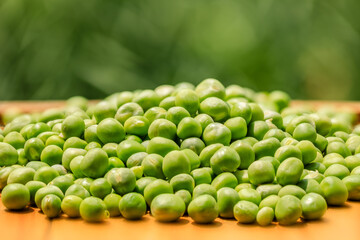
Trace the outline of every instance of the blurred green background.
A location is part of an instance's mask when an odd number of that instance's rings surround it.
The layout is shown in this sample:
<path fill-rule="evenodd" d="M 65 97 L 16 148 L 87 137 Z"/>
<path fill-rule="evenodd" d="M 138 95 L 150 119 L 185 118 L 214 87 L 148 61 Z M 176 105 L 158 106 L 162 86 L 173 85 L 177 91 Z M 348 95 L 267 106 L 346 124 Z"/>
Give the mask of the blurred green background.
<path fill-rule="evenodd" d="M 63 99 L 75 95 L 81 95 L 91 98 L 102 98 L 116 91 L 153 88 L 161 84 L 175 84 L 182 81 L 197 82 L 209 77 L 217 78 L 227 85 L 235 83 L 259 91 L 284 90 L 296 99 L 327 99 L 360 100 L 360 16 L 359 12 L 360 0 L 343 1 L 289 0 L 280 1 L 266 0 L 245 1 L 233 0 L 183 0 L 179 1 L 163 0 L 140 0 L 136 1 L 102 0 L 0 0 L 0 100 L 27 99 Z"/>

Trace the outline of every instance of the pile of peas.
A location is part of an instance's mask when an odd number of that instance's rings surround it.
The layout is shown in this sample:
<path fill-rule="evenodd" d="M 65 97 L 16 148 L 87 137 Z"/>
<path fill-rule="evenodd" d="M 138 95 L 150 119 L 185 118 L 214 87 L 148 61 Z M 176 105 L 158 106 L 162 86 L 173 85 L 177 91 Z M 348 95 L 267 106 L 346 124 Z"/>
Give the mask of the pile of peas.
<path fill-rule="evenodd" d="M 217 79 L 206 79 L 196 86 L 188 83 L 181 83 L 175 86 L 163 85 L 151 90 L 126 91 L 114 94 L 94 105 L 89 105 L 85 98 L 75 97 L 68 100 L 65 108 L 48 110 L 38 114 L 17 116 L 0 131 L 0 186 L 2 203 L 8 210 L 21 210 L 30 206 L 39 208 L 49 218 L 59 217 L 63 213 L 71 218 L 80 217 L 86 221 L 97 222 L 110 217 L 122 216 L 132 220 L 141 219 L 148 211 L 157 220 L 163 222 L 176 221 L 186 213 L 197 223 L 211 223 L 218 217 L 230 219 L 234 218 L 241 223 L 257 223 L 261 225 L 268 225 L 274 222 L 284 225 L 295 224 L 299 219 L 312 220 L 321 218 L 329 206 L 343 205 L 347 200 L 360 201 L 360 126 L 352 127 L 353 115 L 324 110 L 318 112 L 289 107 L 290 97 L 284 92 L 259 93 L 236 85 L 225 87 Z"/>

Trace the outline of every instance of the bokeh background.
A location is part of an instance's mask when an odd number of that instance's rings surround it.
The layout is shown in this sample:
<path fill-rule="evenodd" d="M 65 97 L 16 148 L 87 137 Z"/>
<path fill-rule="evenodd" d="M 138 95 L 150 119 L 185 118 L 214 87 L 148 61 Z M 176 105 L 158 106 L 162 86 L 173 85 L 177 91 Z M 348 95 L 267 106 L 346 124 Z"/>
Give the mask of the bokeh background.
<path fill-rule="evenodd" d="M 161 84 L 174 84 L 183 81 L 196 83 L 211 76 L 220 80 L 226 85 L 237 84 L 259 91 L 284 90 L 297 99 L 325 99 L 360 100 L 360 0 L 337 1 L 293 0 L 276 1 L 272 0 L 197 0 L 172 1 L 168 0 L 141 0 L 133 1 L 111 0 L 0 0 L 0 100 L 29 99 L 64 99 L 78 94 L 90 98 L 102 98 L 116 91 L 153 88 Z"/>

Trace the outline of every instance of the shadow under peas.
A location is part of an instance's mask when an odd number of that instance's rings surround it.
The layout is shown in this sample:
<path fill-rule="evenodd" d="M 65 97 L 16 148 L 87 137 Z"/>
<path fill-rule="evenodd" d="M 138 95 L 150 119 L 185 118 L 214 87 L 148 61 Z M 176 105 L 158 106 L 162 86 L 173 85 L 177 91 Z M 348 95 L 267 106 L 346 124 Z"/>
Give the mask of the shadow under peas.
<path fill-rule="evenodd" d="M 191 224 L 196 227 L 203 228 L 217 228 L 222 226 L 222 223 L 218 221 L 215 221 L 207 224 L 203 224 L 192 222 Z"/>
<path fill-rule="evenodd" d="M 13 210 L 5 209 L 3 210 L 10 213 L 19 214 L 26 214 L 34 212 L 34 209 L 30 207 L 26 207 L 25 209 L 17 210 Z"/>
<path fill-rule="evenodd" d="M 351 206 L 347 203 L 346 203 L 342 205 L 328 205 L 328 208 L 337 209 L 342 209 L 351 208 Z"/>
<path fill-rule="evenodd" d="M 164 222 L 156 221 L 157 223 L 165 225 L 185 225 L 189 223 L 189 220 L 182 218 L 180 218 L 180 219 L 174 222 Z"/>

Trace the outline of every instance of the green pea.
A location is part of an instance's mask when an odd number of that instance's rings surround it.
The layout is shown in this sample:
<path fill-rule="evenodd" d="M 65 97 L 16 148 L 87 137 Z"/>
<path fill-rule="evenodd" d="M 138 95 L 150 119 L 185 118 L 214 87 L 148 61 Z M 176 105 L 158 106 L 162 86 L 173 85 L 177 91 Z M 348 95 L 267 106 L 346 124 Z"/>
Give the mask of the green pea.
<path fill-rule="evenodd" d="M 264 113 L 262 109 L 259 104 L 255 103 L 249 103 L 249 105 L 251 109 L 252 114 L 251 121 L 251 122 L 258 121 L 263 121 L 264 119 Z"/>
<path fill-rule="evenodd" d="M 93 115 L 96 120 L 97 124 L 98 123 L 107 118 L 112 118 L 114 117 L 116 112 L 116 108 L 115 104 L 106 101 L 102 101 L 98 103 L 97 103 L 94 108 L 93 111 Z"/>
<path fill-rule="evenodd" d="M 135 189 L 136 183 L 136 178 L 134 173 L 130 169 L 124 168 L 113 168 L 107 173 L 106 178 L 106 179 L 111 185 L 117 194 L 122 195 L 131 192 Z"/>
<path fill-rule="evenodd" d="M 186 210 L 188 206 L 192 199 L 191 193 L 188 191 L 183 189 L 181 190 L 180 190 L 176 192 L 175 193 L 176 196 L 178 196 L 184 201 L 186 208 Z"/>
<path fill-rule="evenodd" d="M 162 108 L 160 103 L 160 106 L 161 107 L 153 107 L 149 109 L 145 112 L 144 116 L 148 121 L 149 125 L 150 124 L 154 121 L 158 119 L 164 119 L 166 117 L 166 113 L 167 111 L 163 107 Z M 145 134 L 146 136 L 146 133 Z"/>
<path fill-rule="evenodd" d="M 80 168 L 83 174 L 88 177 L 94 178 L 98 178 L 104 176 L 108 168 L 108 157 L 105 151 L 101 149 L 97 148 L 88 151 L 85 155 L 80 164 Z"/>
<path fill-rule="evenodd" d="M 322 190 L 324 194 L 326 201 L 329 205 L 333 205 L 337 206 L 339 205 L 343 205 L 348 198 L 348 191 L 346 185 L 339 178 L 332 176 L 328 176 L 323 179 L 320 184 Z"/>
<path fill-rule="evenodd" d="M 264 184 L 259 186 L 255 189 L 260 193 L 262 199 L 263 199 L 271 195 L 277 195 L 281 188 L 282 188 L 281 185 L 277 184 Z"/>
<path fill-rule="evenodd" d="M 124 128 L 120 122 L 119 123 L 116 119 L 110 118 L 106 118 L 99 123 L 97 129 L 97 135 L 101 142 L 105 144 L 110 142 L 119 143 L 123 140 L 125 136 L 125 132 Z"/>
<path fill-rule="evenodd" d="M 189 215 L 194 221 L 196 223 L 204 224 L 213 222 L 218 216 L 219 212 L 218 205 L 216 201 L 212 196 L 206 194 L 200 196 L 196 198 L 191 201 L 188 207 L 188 213 Z"/>
<path fill-rule="evenodd" d="M 20 183 L 24 185 L 28 182 L 32 180 L 33 180 L 35 174 L 35 170 L 29 167 L 22 167 L 14 169 L 8 176 L 7 183 L 7 184 L 16 183 Z"/>
<path fill-rule="evenodd" d="M 238 197 L 239 195 L 240 200 L 245 200 L 257 204 L 255 205 L 259 205 L 261 201 L 261 196 L 259 192 L 254 189 L 250 188 L 244 188 L 238 192 Z"/>
<path fill-rule="evenodd" d="M 202 113 L 203 114 L 199 114 L 194 117 L 194 119 L 198 121 L 200 124 L 202 128 L 202 132 L 210 123 L 213 123 L 214 121 L 209 115 Z"/>
<path fill-rule="evenodd" d="M 296 140 L 300 141 L 304 140 L 308 140 L 312 142 L 314 142 L 316 139 L 317 135 L 316 130 L 314 126 L 308 123 L 300 123 L 300 124 L 296 126 L 293 132 L 293 136 Z"/>
<path fill-rule="evenodd" d="M 346 165 L 350 171 L 351 171 L 355 168 L 359 166 L 360 166 L 360 155 L 356 155 L 352 156 L 349 156 L 344 159 L 344 160 L 346 164 Z"/>
<path fill-rule="evenodd" d="M 105 204 L 100 198 L 92 197 L 88 197 L 81 202 L 79 210 L 80 210 L 80 215 L 85 221 L 92 222 L 100 222 L 109 217 L 109 212 L 108 212 Z"/>
<path fill-rule="evenodd" d="M 307 194 L 301 199 L 302 213 L 303 218 L 307 220 L 313 220 L 321 218 L 325 213 L 327 209 L 327 205 L 325 199 L 320 195 L 316 193 L 311 193 Z"/>
<path fill-rule="evenodd" d="M 55 178 L 59 176 L 59 174 L 55 169 L 48 166 L 45 166 L 40 168 L 35 172 L 33 180 L 44 182 L 46 184 L 47 184 L 53 180 Z"/>
<path fill-rule="evenodd" d="M 109 161 L 111 157 L 117 157 L 117 148 L 118 144 L 114 143 L 109 143 L 105 144 L 102 148 L 107 154 L 109 158 Z"/>
<path fill-rule="evenodd" d="M 216 190 L 218 190 L 224 187 L 226 187 L 235 188 L 238 184 L 237 178 L 236 178 L 234 174 L 228 172 L 225 172 L 221 173 L 214 178 L 211 184 Z"/>
<path fill-rule="evenodd" d="M 267 207 L 269 207 L 273 209 L 274 212 L 275 210 L 275 208 L 277 203 L 280 198 L 278 195 L 270 195 L 264 198 L 263 199 L 260 203 L 259 206 L 260 209 Z"/>
<path fill-rule="evenodd" d="M 30 204 L 33 205 L 35 204 L 35 195 L 38 190 L 46 186 L 46 184 L 42 182 L 38 181 L 30 181 L 25 184 L 25 185 L 28 189 L 30 194 Z"/>
<path fill-rule="evenodd" d="M 246 122 L 248 125 L 252 117 L 252 112 L 251 108 L 249 104 L 245 102 L 239 102 L 235 104 L 231 104 L 230 115 L 232 118 L 237 117 L 242 117 Z"/>
<path fill-rule="evenodd" d="M 317 171 L 322 174 L 324 173 L 326 169 L 325 165 L 320 162 L 312 162 L 314 163 L 307 164 L 305 167 L 305 169 L 315 171 Z"/>
<path fill-rule="evenodd" d="M 285 134 L 282 130 L 274 128 L 273 129 L 269 129 L 266 134 L 265 134 L 263 139 L 275 138 L 279 140 L 280 141 L 282 141 L 285 137 L 286 139 L 286 135 Z"/>
<path fill-rule="evenodd" d="M 48 131 L 40 133 L 37 137 L 38 138 L 44 142 L 45 144 L 47 140 L 47 139 L 52 136 L 58 136 L 59 134 L 58 132 Z"/>
<path fill-rule="evenodd" d="M 79 197 L 83 199 L 84 199 L 91 196 L 90 195 L 89 191 L 86 188 L 81 185 L 77 183 L 75 183 L 69 187 L 68 188 L 65 193 L 65 197 L 66 196 L 74 195 Z"/>
<path fill-rule="evenodd" d="M 25 143 L 25 140 L 23 136 L 18 132 L 11 132 L 5 136 L 3 140 L 4 143 L 7 143 L 11 145 L 16 149 L 23 148 Z"/>
<path fill-rule="evenodd" d="M 210 173 L 206 169 L 202 168 L 197 168 L 199 169 L 195 169 L 190 173 L 193 178 L 195 182 L 195 186 L 199 185 L 204 183 L 209 184 L 212 182 L 212 177 Z"/>
<path fill-rule="evenodd" d="M 237 140 L 242 138 L 246 136 L 247 132 L 247 124 L 245 120 L 241 117 L 235 117 L 227 120 L 224 124 L 231 132 L 232 140 Z"/>
<path fill-rule="evenodd" d="M 287 195 L 291 195 L 296 197 L 301 200 L 302 198 L 306 193 L 301 187 L 294 185 L 288 185 L 283 187 L 282 187 L 279 192 L 278 195 L 280 197 Z"/>
<path fill-rule="evenodd" d="M 146 149 L 146 152 L 149 154 L 155 153 L 160 155 L 163 156 L 174 150 L 179 150 L 179 148 L 177 144 L 173 141 L 172 140 L 161 137 L 156 137 L 150 140 Z"/>
<path fill-rule="evenodd" d="M 133 154 L 128 158 L 128 160 L 126 162 L 126 166 L 129 168 L 136 166 L 141 166 L 143 160 L 148 154 L 145 152 L 138 152 Z"/>
<path fill-rule="evenodd" d="M 141 194 L 137 193 L 128 193 L 121 198 L 119 202 L 119 209 L 121 214 L 124 218 L 132 220 L 136 220 L 141 219 L 143 215 L 145 215 L 147 207 L 146 204 L 144 197 Z"/>
<path fill-rule="evenodd" d="M 348 199 L 357 201 L 360 200 L 360 175 L 353 175 L 343 178 L 342 180 L 344 183 L 348 191 Z"/>
<path fill-rule="evenodd" d="M 256 217 L 256 221 L 259 225 L 264 226 L 270 225 L 272 222 L 274 218 L 275 214 L 273 208 L 269 207 L 262 207 L 258 212 Z"/>
<path fill-rule="evenodd" d="M 87 146 L 87 142 L 77 137 L 71 137 L 67 139 L 64 143 L 63 150 L 65 150 L 69 148 L 79 148 L 83 149 Z"/>
<path fill-rule="evenodd" d="M 30 202 L 30 193 L 27 187 L 22 184 L 18 183 L 11 183 L 4 187 L 1 194 L 1 199 L 3 204 L 7 209 L 12 210 L 19 210 L 25 208 Z"/>
<path fill-rule="evenodd" d="M 265 156 L 274 156 L 274 155 L 276 151 L 281 145 L 279 140 L 275 138 L 270 138 L 257 142 L 258 143 L 254 144 L 253 149 L 255 153 L 255 158 L 257 159 L 261 158 Z"/>
<path fill-rule="evenodd" d="M 280 165 L 277 171 L 276 176 L 277 182 L 282 185 L 297 184 L 300 179 L 301 176 L 304 169 L 304 167 L 302 161 L 296 158 L 292 157 L 283 161 Z"/>
<path fill-rule="evenodd" d="M 215 79 L 209 78 L 208 78 L 199 83 L 195 89 L 195 91 L 198 95 L 200 99 L 200 101 L 202 101 L 207 98 L 212 97 L 217 97 L 221 99 L 224 99 L 225 97 L 225 89 L 221 82 Z"/>
<path fill-rule="evenodd" d="M 1 190 L 7 185 L 7 181 L 10 174 L 15 168 L 12 166 L 8 167 L 4 167 L 0 169 L 0 190 Z"/>
<path fill-rule="evenodd" d="M 119 205 L 120 199 L 121 201 L 121 196 L 117 194 L 113 193 L 109 193 L 103 200 L 105 204 L 108 211 L 109 211 L 110 217 L 115 217 L 120 215 Z"/>
<path fill-rule="evenodd" d="M 263 121 L 257 120 L 259 121 L 252 121 L 248 126 L 248 136 L 253 137 L 258 140 L 262 140 L 267 132 L 269 131 L 269 126 L 265 123 L 267 122 Z"/>
<path fill-rule="evenodd" d="M 125 163 L 132 154 L 139 152 L 145 152 L 146 150 L 144 146 L 140 143 L 133 140 L 124 140 L 118 145 L 117 150 L 117 156 Z"/>
<path fill-rule="evenodd" d="M 49 181 L 49 185 L 54 185 L 60 188 L 63 193 L 65 193 L 68 188 L 72 185 L 74 184 L 74 183 L 73 179 L 68 176 L 64 175 L 54 178 L 50 183 Z"/>
<path fill-rule="evenodd" d="M 144 115 L 144 111 L 140 105 L 136 103 L 130 102 L 132 103 L 128 102 L 130 103 L 126 103 L 121 106 L 116 113 L 115 118 L 117 120 L 122 124 L 124 124 L 126 120 L 132 116 L 142 116 Z"/>
<path fill-rule="evenodd" d="M 152 107 L 158 106 L 161 100 L 161 99 L 157 93 L 155 91 L 151 90 L 143 90 L 137 95 L 135 95 L 132 101 L 139 104 L 144 110 L 145 111 L 151 108 Z"/>
<path fill-rule="evenodd" d="M 220 217 L 227 218 L 233 218 L 234 216 L 233 210 L 234 206 L 240 199 L 238 193 L 232 188 L 226 187 L 222 187 L 224 188 L 219 189 L 217 193 L 217 200 L 219 212 Z"/>
<path fill-rule="evenodd" d="M 252 147 L 248 144 L 240 140 L 238 140 L 234 142 L 229 146 L 232 148 L 237 152 L 240 157 L 241 162 L 239 168 L 242 169 L 248 169 L 248 168 L 255 160 L 255 153 Z"/>
<path fill-rule="evenodd" d="M 185 211 L 185 204 L 183 200 L 178 196 L 174 194 L 166 193 L 156 196 L 151 202 L 150 208 L 151 212 L 151 213 L 155 218 L 157 221 L 164 222 L 171 222 L 176 221 L 181 217 L 182 217 Z"/>
<path fill-rule="evenodd" d="M 242 190 L 243 189 L 247 188 L 251 188 L 255 189 L 254 185 L 253 185 L 250 183 L 241 183 L 239 184 L 235 187 L 236 192 L 237 191 L 238 192 Z"/>
<path fill-rule="evenodd" d="M 184 153 L 185 153 L 186 157 L 189 159 L 191 167 L 191 170 L 196 169 L 200 166 L 200 161 L 199 156 L 195 152 L 190 149 L 182 149 L 184 150 L 180 150 Z"/>
<path fill-rule="evenodd" d="M 57 196 L 53 194 L 47 194 L 42 200 L 41 205 L 41 209 L 45 215 L 49 218 L 54 218 L 59 216 L 61 212 L 61 199 Z"/>
<path fill-rule="evenodd" d="M 219 98 L 215 97 L 210 97 L 205 99 L 200 103 L 200 107 L 199 109 L 201 113 L 204 113 L 208 115 L 213 118 L 214 121 L 218 122 L 222 122 L 229 118 L 230 112 L 230 106 L 226 102 Z"/>
<path fill-rule="evenodd" d="M 102 146 L 97 142 L 91 142 L 86 145 L 85 150 L 89 151 L 90 150 L 96 148 L 102 148 Z"/>
<path fill-rule="evenodd" d="M 150 125 L 148 133 L 150 139 L 154 138 L 155 137 L 162 137 L 170 139 L 174 139 L 174 138 L 176 135 L 176 125 L 170 121 L 166 119 L 156 119 L 158 120 L 154 120 Z"/>
<path fill-rule="evenodd" d="M 172 107 L 167 111 L 166 115 L 166 119 L 170 121 L 176 125 L 178 125 L 182 119 L 186 117 L 190 117 L 190 113 L 184 108 L 182 107 Z"/>
<path fill-rule="evenodd" d="M 281 141 L 282 146 L 291 145 L 295 146 L 300 142 L 291 137 L 287 137 L 285 138 Z"/>
<path fill-rule="evenodd" d="M 325 136 L 328 134 L 331 128 L 332 124 L 331 119 L 326 116 L 322 115 L 322 116 L 314 114 L 312 114 L 311 117 L 315 123 L 316 129 L 316 130 L 320 135 Z"/>
<path fill-rule="evenodd" d="M 222 147 L 214 153 L 210 160 L 210 165 L 215 174 L 219 174 L 223 172 L 235 172 L 236 170 L 240 165 L 240 158 L 236 151 L 232 148 L 225 146 L 223 147 Z"/>
<path fill-rule="evenodd" d="M 45 196 L 49 194 L 53 194 L 57 196 L 61 199 L 65 198 L 64 197 L 64 195 L 60 188 L 56 187 L 58 186 L 50 185 L 48 185 L 36 191 L 34 200 L 37 207 L 40 208 L 41 208 L 41 204 L 42 200 Z"/>
<path fill-rule="evenodd" d="M 303 115 L 302 116 L 298 116 L 292 119 L 290 123 L 286 126 L 286 132 L 287 132 L 293 135 L 295 128 L 299 125 L 303 123 L 307 123 L 315 127 L 315 123 L 309 116 Z"/>
<path fill-rule="evenodd" d="M 238 181 L 238 183 L 250 183 L 250 181 L 248 175 L 248 170 L 237 170 L 234 174 Z"/>
<path fill-rule="evenodd" d="M 225 145 L 219 143 L 215 143 L 207 146 L 202 150 L 199 156 L 200 162 L 202 167 L 210 167 L 210 160 L 211 158 L 214 154 L 217 151 L 222 147 Z"/>
<path fill-rule="evenodd" d="M 57 164 L 50 166 L 55 169 L 59 174 L 60 175 L 64 175 L 68 174 L 66 169 L 60 164 Z"/>
<path fill-rule="evenodd" d="M 42 167 L 46 166 L 50 166 L 49 165 L 43 162 L 37 161 L 31 161 L 27 163 L 26 166 L 27 167 L 33 168 L 36 171 Z"/>
<path fill-rule="evenodd" d="M 40 156 L 42 151 L 44 148 L 45 147 L 43 142 L 40 139 L 36 138 L 32 138 L 28 140 L 27 140 L 24 147 L 25 154 L 26 158 L 30 161 L 36 161 L 40 160 Z M 10 160 L 9 157 L 11 155 L 5 155 L 4 157 L 5 161 L 14 161 L 15 160 Z M 6 149 L 4 150 L 9 152 L 8 154 L 10 154 L 10 149 L 8 148 L 4 148 Z M 11 154 L 12 157 L 16 156 L 17 158 L 17 154 L 11 153 L 12 155 Z M 4 145 L 0 145 L 1 149 L 2 147 Z M 5 167 L 6 162 L 3 164 Z"/>
<path fill-rule="evenodd" d="M 73 195 L 68 195 L 70 196 L 65 196 L 62 202 L 61 203 L 61 210 L 67 215 L 71 218 L 75 218 L 80 217 L 80 206 L 83 199 L 77 196 Z"/>
<path fill-rule="evenodd" d="M 60 164 L 62 160 L 63 150 L 59 147 L 55 145 L 49 145 L 51 146 L 46 146 L 41 153 L 40 157 L 41 161 L 46 163 L 51 166 L 56 164 Z"/>
<path fill-rule="evenodd" d="M 129 134 L 133 134 L 137 136 L 145 136 L 148 132 L 149 125 L 150 125 L 148 120 L 146 117 L 142 116 L 135 116 L 128 118 L 125 122 L 124 126 L 125 130 L 125 132 Z"/>
<path fill-rule="evenodd" d="M 199 108 L 199 97 L 196 92 L 190 89 L 181 89 L 183 90 L 179 90 L 176 96 L 175 101 L 175 105 L 178 106 L 185 108 L 191 115 L 194 115 L 197 111 Z"/>
<path fill-rule="evenodd" d="M 175 107 L 175 103 L 176 97 L 174 96 L 170 96 L 165 98 L 160 102 L 159 107 L 160 107 L 166 110 L 171 109 L 169 108 Z"/>
<path fill-rule="evenodd" d="M 258 185 L 266 183 L 271 183 L 274 181 L 275 177 L 275 170 L 272 164 L 268 161 L 260 160 L 256 160 L 258 161 L 254 161 L 249 167 L 248 170 L 249 182 L 255 185 Z"/>
<path fill-rule="evenodd" d="M 343 165 L 339 164 L 334 164 L 330 166 L 329 166 L 324 173 L 325 178 L 326 177 L 329 176 L 334 176 L 339 178 L 342 179 L 347 176 L 350 175 L 350 172 L 348 168 Z"/>
<path fill-rule="evenodd" d="M 18 162 L 16 162 L 20 165 L 24 166 L 29 162 L 27 158 L 26 157 L 24 149 L 20 148 L 22 149 L 17 149 L 18 155 Z"/>
<path fill-rule="evenodd" d="M 209 184 L 200 184 L 196 186 L 193 191 L 193 199 L 194 199 L 202 195 L 204 195 L 206 194 L 211 196 L 215 198 L 213 199 L 217 199 L 217 192 L 214 186 L 213 186 Z"/>
<path fill-rule="evenodd" d="M 298 182 L 300 183 L 296 184 L 303 189 L 306 193 L 316 193 L 322 195 L 324 194 L 320 186 L 320 184 L 317 180 L 313 179 L 304 179 Z"/>
<path fill-rule="evenodd" d="M 333 153 L 337 153 L 343 156 L 344 158 L 351 155 L 351 153 L 349 149 L 348 148 L 345 143 L 339 142 L 332 142 L 330 143 L 329 143 L 326 149 L 326 153 L 328 154 Z"/>
<path fill-rule="evenodd" d="M 298 147 L 291 145 L 286 145 L 277 149 L 274 155 L 276 159 L 277 159 L 281 162 L 288 158 L 293 157 L 297 158 L 301 160 L 302 160 L 302 153 Z"/>
<path fill-rule="evenodd" d="M 170 185 L 172 186 L 174 192 L 176 192 L 180 190 L 186 190 L 192 193 L 195 185 L 195 182 L 191 175 L 183 173 L 184 174 L 179 174 L 172 177 L 170 181 Z"/>
<path fill-rule="evenodd" d="M 203 139 L 207 146 L 208 145 L 214 144 L 216 143 L 220 143 L 226 146 L 228 146 L 230 144 L 231 138 L 231 132 L 227 127 L 220 123 L 210 123 L 205 129 L 203 133 Z"/>
<path fill-rule="evenodd" d="M 235 205 L 233 210 L 234 212 L 234 216 L 237 221 L 241 223 L 251 223 L 255 222 L 257 214 L 259 209 L 257 205 L 251 202 L 242 200 L 243 201 L 240 201 Z"/>
<path fill-rule="evenodd" d="M 157 178 L 164 179 L 165 177 L 163 173 L 162 167 L 163 157 L 157 154 L 148 154 L 143 160 L 141 164 L 141 165 L 143 168 L 143 172 L 145 176 L 149 176 Z"/>
<path fill-rule="evenodd" d="M 347 141 L 346 140 L 346 145 L 352 154 L 354 154 L 356 149 L 357 149 L 358 146 L 360 146 L 360 136 L 357 135 L 349 137 Z"/>
<path fill-rule="evenodd" d="M 98 127 L 98 125 L 94 124 L 96 125 L 92 125 L 86 128 L 84 132 L 84 140 L 87 142 L 96 142 L 101 143 L 103 142 L 99 139 L 97 131 Z"/>
<path fill-rule="evenodd" d="M 98 178 L 91 183 L 90 188 L 90 192 L 92 196 L 97 197 L 102 199 L 106 196 L 112 192 L 112 187 L 110 183 L 104 178 Z"/>
<path fill-rule="evenodd" d="M 182 139 L 184 139 L 192 137 L 200 137 L 202 133 L 202 128 L 199 122 L 198 122 L 193 118 L 189 117 L 185 117 L 179 122 L 177 130 L 177 136 Z"/>
<path fill-rule="evenodd" d="M 328 143 L 327 139 L 321 135 L 319 134 L 318 133 L 315 142 L 314 140 L 314 145 L 322 152 L 324 152 L 327 147 Z"/>
<path fill-rule="evenodd" d="M 264 113 L 264 120 L 267 120 L 265 121 L 270 122 L 276 126 L 281 133 L 285 136 L 285 133 L 281 130 L 279 129 L 284 129 L 283 119 L 281 115 L 277 112 L 268 110 L 265 110 Z"/>
<path fill-rule="evenodd" d="M 65 150 L 64 151 L 62 157 L 62 165 L 68 170 L 70 170 L 70 164 L 73 159 L 78 156 L 84 156 L 87 152 L 86 150 L 82 149 L 73 148 L 69 148 Z"/>
<path fill-rule="evenodd" d="M 356 167 L 351 171 L 351 175 L 360 175 L 360 166 Z"/>
<path fill-rule="evenodd" d="M 71 115 L 64 119 L 64 120 L 61 125 L 61 132 L 65 139 L 72 137 L 80 137 L 84 133 L 85 127 L 84 120 L 77 116 Z"/>
<path fill-rule="evenodd" d="M 346 166 L 346 162 L 342 156 L 340 154 L 336 153 L 330 153 L 325 156 L 322 162 L 325 166 L 327 168 L 332 165 L 335 164 L 342 164 L 342 165 Z"/>
<path fill-rule="evenodd" d="M 49 126 L 47 124 L 40 122 L 39 122 L 35 124 L 28 130 L 26 138 L 28 139 L 36 137 L 41 133 L 44 132 L 49 131 L 51 130 Z"/>
<path fill-rule="evenodd" d="M 282 197 L 278 200 L 278 201 L 275 208 L 275 215 L 278 222 L 282 225 L 290 225 L 295 224 L 302 214 L 302 209 L 301 202 L 297 197 L 290 195 L 286 195 Z"/>
<path fill-rule="evenodd" d="M 185 173 L 189 174 L 191 170 L 191 164 L 189 159 L 184 152 L 175 150 L 169 153 L 164 157 L 162 165 L 163 172 L 166 177 L 170 179 L 174 176 L 181 173 Z"/>

